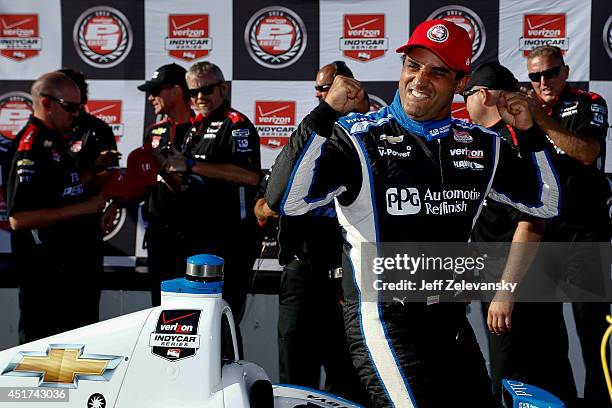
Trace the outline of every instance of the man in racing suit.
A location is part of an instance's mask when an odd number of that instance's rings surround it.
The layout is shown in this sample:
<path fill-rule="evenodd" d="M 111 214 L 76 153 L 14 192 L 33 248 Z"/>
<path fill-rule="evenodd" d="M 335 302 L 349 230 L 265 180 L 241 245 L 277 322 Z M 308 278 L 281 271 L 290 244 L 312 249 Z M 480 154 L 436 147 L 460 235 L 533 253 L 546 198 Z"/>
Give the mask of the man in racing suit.
<path fill-rule="evenodd" d="M 498 165 L 500 143 L 498 133 L 449 118 L 453 94 L 462 91 L 470 68 L 471 42 L 465 30 L 445 20 L 430 20 L 419 25 L 405 46 L 397 50 L 405 56 L 398 91 L 391 106 L 366 115 L 356 114 L 341 117 L 364 98 L 363 87 L 355 80 L 337 77 L 326 99 L 304 119 L 276 161 L 265 198 L 270 208 L 283 214 L 298 215 L 336 199 L 337 214 L 345 233 L 345 254 L 343 262 L 345 328 L 354 363 L 375 407 L 495 406 L 484 362 L 461 303 L 416 303 L 363 301 L 363 281 L 367 272 L 362 266 L 362 243 L 418 241 L 466 242 L 483 200 L 490 190 Z M 508 123 L 520 129 L 530 129 L 532 124 L 527 102 L 521 96 L 507 94 L 500 100 L 500 114 Z M 533 202 L 541 216 L 551 216 L 546 181 L 555 182 L 543 173 L 542 190 L 534 192 Z M 506 198 L 523 186 L 501 183 L 512 191 L 497 191 Z M 469 160 L 464 152 L 468 148 L 482 153 L 480 160 Z"/>
<path fill-rule="evenodd" d="M 599 265 L 600 256 L 598 242 L 611 242 L 611 225 L 606 203 L 610 196 L 610 186 L 598 162 L 604 158 L 605 138 L 608 130 L 606 101 L 596 93 L 583 91 L 568 85 L 569 67 L 565 65 L 562 50 L 553 46 L 542 46 L 531 51 L 528 57 L 527 66 L 536 104 L 533 115 L 535 122 L 546 134 L 548 138 L 544 143 L 549 151 L 563 188 L 561 213 L 547 225 L 542 241 L 569 243 L 563 257 L 554 257 L 559 262 L 549 266 L 549 270 L 563 271 L 568 282 L 595 295 L 591 300 L 601 298 L 599 293 L 606 280 L 606 273 Z M 611 406 L 600 361 L 600 349 L 601 339 L 607 327 L 605 316 L 610 313 L 610 304 L 596 301 L 585 302 L 573 301 L 572 306 L 586 371 L 584 395 L 590 406 Z"/>

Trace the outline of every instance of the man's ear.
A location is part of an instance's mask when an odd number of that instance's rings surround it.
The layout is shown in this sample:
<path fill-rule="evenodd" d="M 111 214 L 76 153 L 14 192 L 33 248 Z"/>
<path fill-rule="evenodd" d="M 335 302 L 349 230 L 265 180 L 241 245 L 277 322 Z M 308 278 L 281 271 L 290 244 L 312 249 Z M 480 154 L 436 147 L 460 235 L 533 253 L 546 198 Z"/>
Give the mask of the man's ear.
<path fill-rule="evenodd" d="M 51 106 L 51 101 L 46 97 L 42 97 L 41 102 L 42 106 L 46 109 L 49 109 Z"/>
<path fill-rule="evenodd" d="M 226 96 L 228 91 L 229 91 L 229 86 L 225 80 L 220 86 L 223 96 Z"/>
<path fill-rule="evenodd" d="M 464 91 L 468 81 L 469 81 L 471 75 L 467 74 L 457 82 L 455 93 L 459 94 L 463 92 Z"/>

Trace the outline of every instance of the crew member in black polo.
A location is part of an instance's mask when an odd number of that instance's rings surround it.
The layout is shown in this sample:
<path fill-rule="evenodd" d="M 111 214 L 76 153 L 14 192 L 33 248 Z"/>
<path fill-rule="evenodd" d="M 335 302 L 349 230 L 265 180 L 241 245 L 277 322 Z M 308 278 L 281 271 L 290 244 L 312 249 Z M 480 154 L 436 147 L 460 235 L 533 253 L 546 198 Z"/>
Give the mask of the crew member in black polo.
<path fill-rule="evenodd" d="M 100 196 L 88 196 L 79 177 L 76 161 L 69 155 L 69 138 L 81 107 L 81 96 L 78 87 L 64 74 L 55 72 L 43 75 L 33 85 L 31 91 L 34 107 L 33 115 L 18 137 L 19 142 L 12 162 L 8 184 L 8 208 L 10 225 L 13 231 L 13 251 L 19 275 L 20 287 L 20 342 L 28 342 L 98 321 L 99 288 L 97 284 L 92 284 L 102 264 L 101 248 L 102 243 L 99 216 L 106 201 Z"/>
<path fill-rule="evenodd" d="M 575 88 L 567 84 L 570 68 L 565 64 L 562 51 L 556 46 L 542 46 L 532 50 L 528 56 L 527 63 L 528 75 L 533 89 L 534 109 L 533 117 L 536 123 L 547 135 L 552 159 L 562 186 L 562 202 L 560 216 L 552 220 L 547 225 L 543 241 L 570 243 L 563 257 L 556 257 L 559 263 L 552 268 L 565 273 L 566 279 L 583 290 L 589 291 L 597 296 L 603 287 L 606 277 L 599 264 L 599 252 L 597 242 L 610 243 L 611 227 L 606 202 L 610 197 L 610 187 L 602 170 L 608 124 L 607 104 L 600 95 Z M 604 319 L 610 312 L 610 303 L 592 302 L 572 302 L 577 332 L 580 339 L 586 374 L 584 389 L 584 396 L 590 407 L 610 406 L 610 400 L 601 366 L 600 355 L 601 339 L 608 325 Z"/>
<path fill-rule="evenodd" d="M 251 280 L 253 263 L 259 248 L 258 229 L 252 209 L 261 171 L 260 166 L 259 135 L 251 122 L 242 114 L 231 108 L 226 96 L 229 88 L 220 69 L 210 62 L 195 63 L 188 71 L 186 77 L 192 102 L 198 114 L 193 125 L 179 149 L 172 146 L 168 149 L 167 159 L 162 163 L 159 182 L 149 201 L 150 218 L 148 227 L 156 238 L 148 241 L 149 260 L 159 269 L 163 279 L 183 275 L 186 257 L 196 253 L 211 253 L 221 256 L 225 259 L 223 296 L 230 306 L 238 323 L 242 313 Z"/>

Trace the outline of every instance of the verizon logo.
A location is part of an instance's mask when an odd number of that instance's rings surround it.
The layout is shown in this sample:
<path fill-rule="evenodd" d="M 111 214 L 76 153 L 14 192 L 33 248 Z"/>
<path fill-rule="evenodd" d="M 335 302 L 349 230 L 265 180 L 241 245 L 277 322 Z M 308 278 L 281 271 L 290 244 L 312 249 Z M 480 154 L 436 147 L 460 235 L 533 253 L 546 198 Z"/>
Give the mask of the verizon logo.
<path fill-rule="evenodd" d="M 292 105 L 287 105 L 281 106 L 271 110 L 264 110 L 261 105 L 257 105 L 257 122 L 261 124 L 287 125 L 292 123 L 293 119 L 290 113 L 290 109 L 292 108 Z"/>
<path fill-rule="evenodd" d="M 32 22 L 33 18 L 30 17 L 17 22 L 11 24 L 7 24 L 5 20 L 1 18 L 2 30 L 2 34 L 5 36 L 28 37 L 31 37 L 35 35 L 35 30 L 30 28 L 25 29 L 23 28 L 19 28 L 19 26 Z"/>
<path fill-rule="evenodd" d="M 527 18 L 528 27 L 527 34 L 530 36 L 553 37 L 557 37 L 562 34 L 560 29 L 551 29 L 543 27 L 548 25 L 562 20 L 562 17 L 556 17 L 558 18 L 551 19 L 538 24 L 534 24 L 532 19 Z"/>
<path fill-rule="evenodd" d="M 381 29 L 368 29 L 362 28 L 375 22 L 379 20 L 379 18 L 374 18 L 365 22 L 359 24 L 353 25 L 348 17 L 347 20 L 348 29 L 347 31 L 349 36 L 356 37 L 373 37 L 373 38 L 381 36 Z"/>

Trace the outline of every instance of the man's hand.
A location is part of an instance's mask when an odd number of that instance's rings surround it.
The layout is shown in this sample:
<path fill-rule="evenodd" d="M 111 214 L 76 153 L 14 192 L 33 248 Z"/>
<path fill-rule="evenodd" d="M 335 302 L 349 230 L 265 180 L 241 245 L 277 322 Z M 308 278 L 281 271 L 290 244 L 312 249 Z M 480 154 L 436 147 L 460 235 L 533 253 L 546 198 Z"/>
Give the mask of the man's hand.
<path fill-rule="evenodd" d="M 267 203 L 264 198 L 260 198 L 255 202 L 254 212 L 258 221 L 259 225 L 261 226 L 265 225 L 269 218 L 279 218 L 279 214 L 274 211 L 270 209 Z"/>
<path fill-rule="evenodd" d="M 508 124 L 520 130 L 527 130 L 533 126 L 533 120 L 531 110 L 530 101 L 528 101 L 526 96 L 518 93 L 501 92 L 500 96 L 497 101 L 497 108 L 502 119 Z"/>
<path fill-rule="evenodd" d="M 355 111 L 363 111 L 366 102 L 365 91 L 359 81 L 340 75 L 336 76 L 328 93 L 325 99 L 325 102 L 338 112 L 343 114 Z"/>
<path fill-rule="evenodd" d="M 186 162 L 186 158 L 183 154 L 173 147 L 172 147 L 166 159 L 162 165 L 162 170 L 167 173 L 183 173 L 187 171 Z"/>
<path fill-rule="evenodd" d="M 102 169 L 104 170 L 110 168 L 108 167 L 116 166 L 118 161 L 121 157 L 121 153 L 116 150 L 106 150 L 101 152 L 94 162 L 94 166 L 98 169 Z"/>
<path fill-rule="evenodd" d="M 512 318 L 511 320 L 514 302 L 512 294 L 505 293 L 501 294 L 498 292 L 490 304 L 487 316 L 487 325 L 489 332 L 499 335 L 505 332 L 510 332 L 512 325 Z"/>

